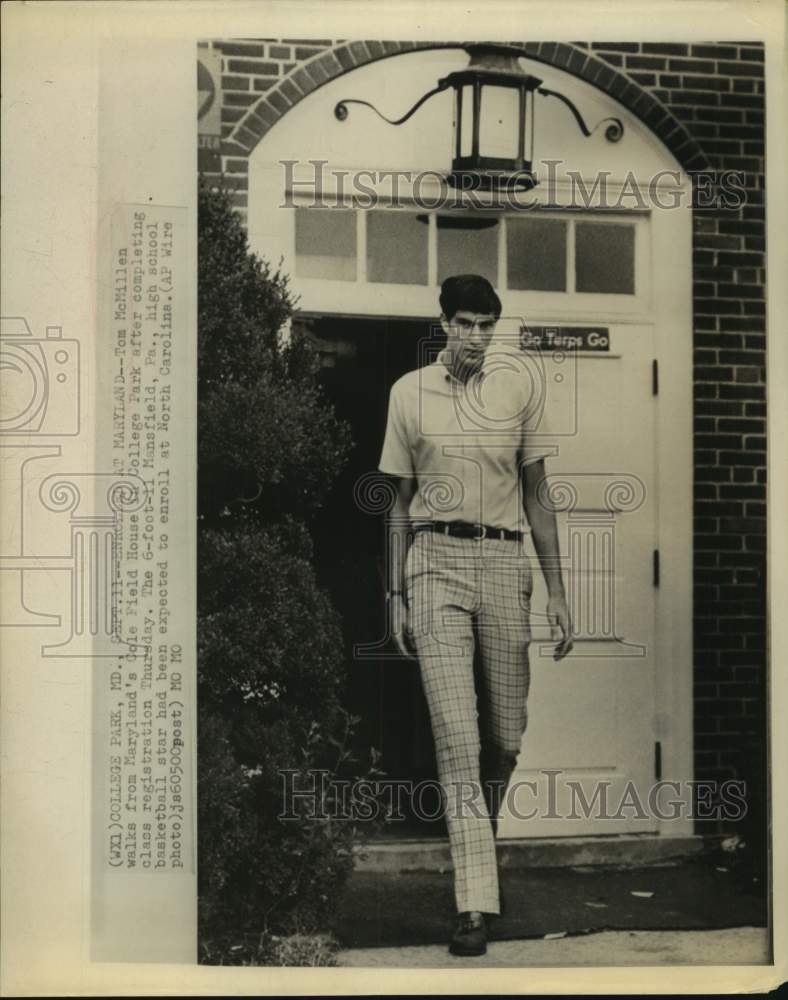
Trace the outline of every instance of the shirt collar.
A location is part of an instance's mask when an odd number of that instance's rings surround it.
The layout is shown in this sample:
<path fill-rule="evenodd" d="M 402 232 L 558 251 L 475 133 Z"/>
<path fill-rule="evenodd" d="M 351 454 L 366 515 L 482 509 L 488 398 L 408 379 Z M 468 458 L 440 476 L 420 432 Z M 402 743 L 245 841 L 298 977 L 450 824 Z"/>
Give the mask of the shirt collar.
<path fill-rule="evenodd" d="M 448 359 L 449 353 L 446 347 L 439 352 L 435 363 L 440 369 L 443 379 L 447 383 L 463 387 L 468 384 L 457 377 L 448 367 Z M 483 358 L 482 367 L 470 378 L 477 378 L 480 382 L 485 374 Z"/>

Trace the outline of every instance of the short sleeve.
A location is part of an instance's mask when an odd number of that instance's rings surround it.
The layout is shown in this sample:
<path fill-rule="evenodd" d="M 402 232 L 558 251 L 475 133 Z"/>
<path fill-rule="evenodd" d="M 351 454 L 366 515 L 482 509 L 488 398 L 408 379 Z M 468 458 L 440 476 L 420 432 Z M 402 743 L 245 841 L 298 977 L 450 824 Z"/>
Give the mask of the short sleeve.
<path fill-rule="evenodd" d="M 381 472 L 406 478 L 414 477 L 413 459 L 408 439 L 405 417 L 403 410 L 401 396 L 396 383 L 390 391 L 387 423 L 382 451 L 378 467 Z"/>
<path fill-rule="evenodd" d="M 521 465 L 527 465 L 555 454 L 554 442 L 551 433 L 551 420 L 549 414 L 549 398 L 539 400 L 535 399 L 526 406 L 525 415 L 522 426 L 521 455 Z"/>

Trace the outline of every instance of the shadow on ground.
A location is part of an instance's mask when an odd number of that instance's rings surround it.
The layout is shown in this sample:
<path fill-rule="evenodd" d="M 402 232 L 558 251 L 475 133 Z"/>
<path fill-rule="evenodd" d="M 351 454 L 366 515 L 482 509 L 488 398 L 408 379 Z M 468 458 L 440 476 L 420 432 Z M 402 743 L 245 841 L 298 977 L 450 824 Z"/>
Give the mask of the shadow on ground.
<path fill-rule="evenodd" d="M 504 870 L 500 874 L 506 901 L 505 914 L 489 921 L 491 940 L 543 938 L 547 935 L 577 935 L 603 930 L 698 930 L 748 926 L 765 927 L 767 922 L 765 888 L 760 880 L 746 883 L 724 867 L 704 857 L 668 866 L 637 868 L 582 867 Z M 349 882 L 336 918 L 334 933 L 345 948 L 421 945 L 445 943 L 454 908 L 451 872 L 393 873 L 355 872 Z"/>

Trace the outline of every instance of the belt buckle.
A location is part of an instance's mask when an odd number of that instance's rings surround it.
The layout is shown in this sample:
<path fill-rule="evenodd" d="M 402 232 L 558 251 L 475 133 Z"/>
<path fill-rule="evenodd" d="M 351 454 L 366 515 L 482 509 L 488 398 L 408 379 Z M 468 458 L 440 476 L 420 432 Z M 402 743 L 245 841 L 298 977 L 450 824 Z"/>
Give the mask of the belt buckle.
<path fill-rule="evenodd" d="M 472 540 L 476 541 L 480 541 L 486 538 L 487 533 L 487 529 L 485 525 L 479 524 L 474 527 L 481 529 L 481 533 L 474 535 Z"/>

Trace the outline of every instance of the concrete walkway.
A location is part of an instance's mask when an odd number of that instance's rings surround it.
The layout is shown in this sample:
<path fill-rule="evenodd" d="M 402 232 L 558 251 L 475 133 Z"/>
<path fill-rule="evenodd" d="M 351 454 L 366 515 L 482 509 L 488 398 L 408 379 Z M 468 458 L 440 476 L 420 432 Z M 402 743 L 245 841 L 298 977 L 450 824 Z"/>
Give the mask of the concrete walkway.
<path fill-rule="evenodd" d="M 415 946 L 386 948 L 355 948 L 341 951 L 337 959 L 342 966 L 363 968 L 376 967 L 409 968 L 518 967 L 709 965 L 760 965 L 769 963 L 769 932 L 766 928 L 744 927 L 735 929 L 683 931 L 611 931 L 546 940 L 536 939 L 491 942 L 486 955 L 475 958 L 452 958 L 444 945 Z"/>

